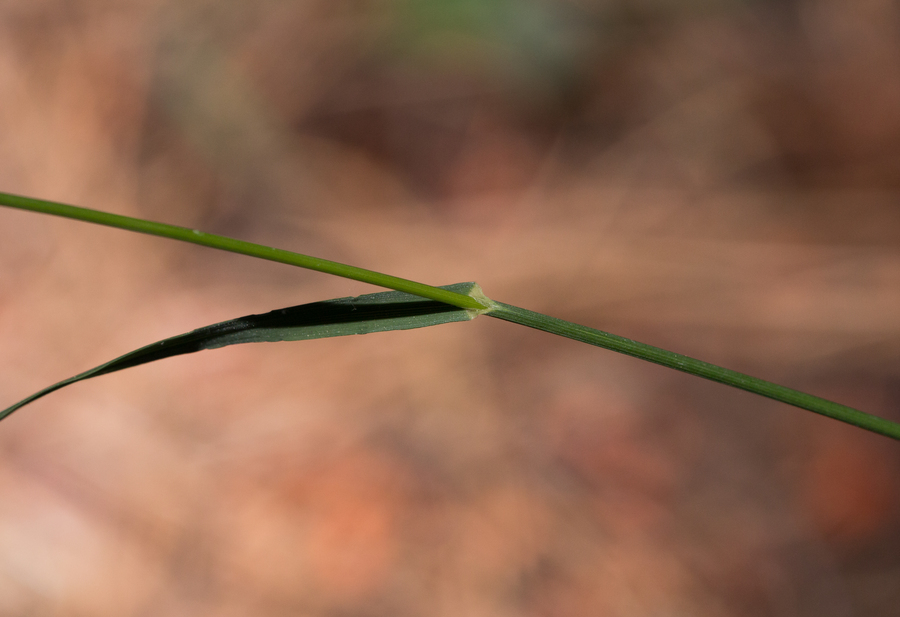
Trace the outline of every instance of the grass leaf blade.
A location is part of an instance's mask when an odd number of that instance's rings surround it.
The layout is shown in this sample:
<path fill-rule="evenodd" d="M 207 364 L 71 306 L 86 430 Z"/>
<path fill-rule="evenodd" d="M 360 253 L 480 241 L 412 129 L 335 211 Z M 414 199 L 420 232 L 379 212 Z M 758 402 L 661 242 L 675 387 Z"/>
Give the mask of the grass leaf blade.
<path fill-rule="evenodd" d="M 215 324 L 145 346 L 94 368 L 52 385 L 36 393 L 0 412 L 0 421 L 22 407 L 56 390 L 79 381 L 174 356 L 243 343 L 293 341 L 418 328 L 473 319 L 481 312 L 462 308 L 403 292 L 392 291 L 328 300 L 281 309 L 258 315 L 251 315 Z M 476 283 L 460 283 L 440 288 L 458 294 L 482 296 Z"/>

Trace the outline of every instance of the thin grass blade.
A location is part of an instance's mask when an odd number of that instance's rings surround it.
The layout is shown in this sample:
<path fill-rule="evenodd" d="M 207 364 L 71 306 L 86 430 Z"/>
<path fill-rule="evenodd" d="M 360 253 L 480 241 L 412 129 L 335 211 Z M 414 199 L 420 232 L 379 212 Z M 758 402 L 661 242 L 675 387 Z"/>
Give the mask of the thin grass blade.
<path fill-rule="evenodd" d="M 263 314 L 247 316 L 211 325 L 148 345 L 46 388 L 30 396 L 0 412 L 0 421 L 25 405 L 65 386 L 94 377 L 174 356 L 243 343 L 293 341 L 419 328 L 473 319 L 481 312 L 461 308 L 403 292 L 391 291 L 329 300 L 280 309 Z M 480 289 L 476 283 L 460 283 L 440 288 L 457 294 L 482 296 Z"/>

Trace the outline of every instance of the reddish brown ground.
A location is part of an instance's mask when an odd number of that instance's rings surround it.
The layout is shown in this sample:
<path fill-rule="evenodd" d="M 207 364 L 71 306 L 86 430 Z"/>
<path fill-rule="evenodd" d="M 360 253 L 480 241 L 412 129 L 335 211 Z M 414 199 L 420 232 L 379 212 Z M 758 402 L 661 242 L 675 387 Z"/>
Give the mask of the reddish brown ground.
<path fill-rule="evenodd" d="M 900 10 L 889 0 L 683 3 L 625 2 L 444 2 L 11 0 L 0 4 L 0 189 L 221 232 L 437 284 L 477 280 L 492 298 L 571 319 L 742 370 L 900 421 Z M 900 600 L 900 445 L 826 419 L 593 348 L 484 318 L 427 330 L 203 352 L 111 375 L 53 394 L 0 424 L 0 615 L 700 616 L 891 616 Z M 213 322 L 299 303 L 372 291 L 361 284 L 74 222 L 0 209 L 0 406 L 136 347 Z"/>

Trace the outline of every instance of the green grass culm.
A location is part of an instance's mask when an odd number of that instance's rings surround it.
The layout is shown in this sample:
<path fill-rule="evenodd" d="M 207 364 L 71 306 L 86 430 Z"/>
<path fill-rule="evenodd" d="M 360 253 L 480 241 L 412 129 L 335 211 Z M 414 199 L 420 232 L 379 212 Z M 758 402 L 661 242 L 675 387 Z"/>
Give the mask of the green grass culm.
<path fill-rule="evenodd" d="M 821 398 L 712 364 L 612 334 L 489 299 L 477 285 L 471 283 L 437 287 L 349 265 L 191 229 L 28 197 L 0 193 L 0 205 L 79 220 L 162 237 L 301 267 L 376 285 L 409 295 L 372 294 L 355 298 L 330 300 L 314 304 L 337 307 L 349 302 L 398 302 L 398 312 L 379 315 L 383 323 L 376 328 L 347 323 L 340 310 L 330 312 L 331 318 L 317 313 L 315 327 L 325 334 L 297 334 L 297 330 L 311 326 L 304 323 L 280 324 L 283 330 L 273 334 L 271 325 L 252 324 L 242 330 L 243 334 L 223 337 L 222 333 L 255 316 L 217 324 L 147 346 L 100 366 L 48 387 L 0 412 L 0 420 L 32 401 L 71 383 L 180 353 L 214 348 L 236 343 L 314 338 L 419 327 L 474 318 L 482 314 L 625 354 L 811 411 L 881 435 L 900 440 L 900 424 Z M 435 302 L 410 314 L 411 296 L 417 296 Z M 178 346 L 188 339 L 191 343 L 185 350 Z M 171 353 L 160 353 L 161 348 L 176 350 Z"/>

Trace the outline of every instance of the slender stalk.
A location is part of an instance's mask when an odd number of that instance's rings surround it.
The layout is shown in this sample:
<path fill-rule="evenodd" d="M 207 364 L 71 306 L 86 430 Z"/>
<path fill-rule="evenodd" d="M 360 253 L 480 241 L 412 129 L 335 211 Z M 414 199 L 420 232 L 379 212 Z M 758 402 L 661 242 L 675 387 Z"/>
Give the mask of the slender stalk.
<path fill-rule="evenodd" d="M 895 439 L 900 440 L 900 424 L 824 399 L 725 368 L 609 333 L 499 302 L 494 302 L 485 314 L 490 316 L 537 329 L 621 353 L 724 384 L 801 408 Z"/>
<path fill-rule="evenodd" d="M 147 234 L 159 236 L 310 269 L 401 291 L 472 311 L 476 314 L 484 314 L 625 354 L 760 395 L 826 416 L 900 441 L 900 424 L 836 403 L 738 372 L 612 334 L 517 307 L 493 301 L 482 294 L 477 286 L 466 295 L 365 269 L 191 229 L 32 198 L 0 193 L 0 205 L 70 218 Z"/>
<path fill-rule="evenodd" d="M 0 205 L 58 216 L 158 236 L 309 269 L 416 295 L 466 309 L 482 310 L 486 307 L 477 300 L 469 296 L 409 280 L 349 265 L 196 230 L 54 202 L 0 192 Z"/>

